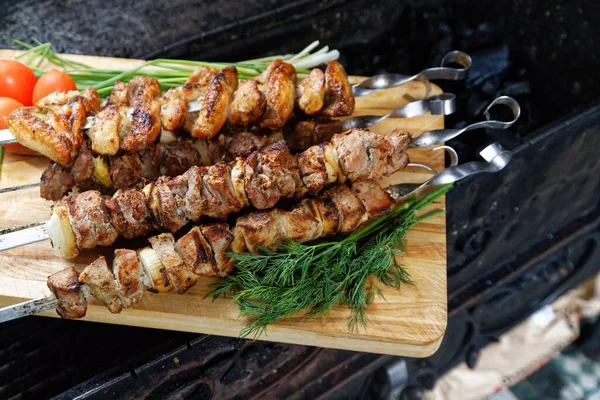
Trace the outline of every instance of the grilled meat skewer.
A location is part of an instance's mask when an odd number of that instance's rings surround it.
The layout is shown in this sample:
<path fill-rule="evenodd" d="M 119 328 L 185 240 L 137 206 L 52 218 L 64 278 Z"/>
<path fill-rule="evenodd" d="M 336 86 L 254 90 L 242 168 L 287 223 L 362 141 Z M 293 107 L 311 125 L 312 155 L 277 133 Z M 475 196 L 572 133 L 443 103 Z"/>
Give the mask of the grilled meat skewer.
<path fill-rule="evenodd" d="M 237 94 L 238 81 L 236 68 L 231 66 L 219 71 L 203 68 L 191 76 L 187 83 L 180 87 L 171 89 L 162 96 L 157 79 L 144 76 L 137 76 L 127 83 L 116 82 L 112 93 L 100 108 L 98 93 L 90 88 L 80 93 L 75 91 L 66 94 L 50 95 L 50 99 L 41 101 L 35 106 L 15 110 L 7 119 L 8 128 L 21 144 L 45 155 L 62 166 L 67 166 L 75 160 L 83 142 L 83 132 L 87 116 L 96 116 L 88 132 L 91 143 L 91 151 L 98 154 L 113 156 L 122 151 L 134 152 L 143 151 L 154 144 L 161 130 L 185 130 L 194 138 L 213 139 L 229 119 L 231 125 L 237 127 L 258 126 L 265 129 L 280 130 L 291 117 L 298 91 L 305 97 L 323 97 L 322 116 L 349 116 L 354 108 L 354 98 L 347 98 L 346 94 L 351 88 L 342 66 L 335 62 L 330 63 L 325 73 L 326 80 L 323 89 L 308 85 L 296 87 L 296 73 L 293 66 L 276 59 L 261 76 L 246 82 Z M 298 108 L 315 116 L 322 111 L 303 107 L 304 102 L 298 101 Z M 191 112 L 187 108 L 187 102 L 194 102 L 199 108 Z"/>
<path fill-rule="evenodd" d="M 352 189 L 342 184 L 329 188 L 316 198 L 303 199 L 289 211 L 277 209 L 252 213 L 239 217 L 232 228 L 223 222 L 193 227 L 187 234 L 176 241 L 171 233 L 164 233 L 149 239 L 150 246 L 137 251 L 122 249 L 115 250 L 115 256 L 111 269 L 103 256 L 97 259 L 79 274 L 73 266 L 48 277 L 48 286 L 58 300 L 57 312 L 63 318 L 72 319 L 84 317 L 87 307 L 87 299 L 90 294 L 103 302 L 112 313 L 117 313 L 138 303 L 145 290 L 157 293 L 168 291 L 174 288 L 177 293 L 184 293 L 196 284 L 198 276 L 226 276 L 234 270 L 233 260 L 228 256 L 228 252 L 257 252 L 260 246 L 276 250 L 277 244 L 289 241 L 308 242 L 338 234 L 349 234 L 368 222 L 391 211 L 399 197 L 396 191 L 382 189 L 377 183 L 370 181 L 354 182 Z"/>
<path fill-rule="evenodd" d="M 221 134 L 211 140 L 180 138 L 170 143 L 157 143 L 142 152 L 126 152 L 113 156 L 94 155 L 89 140 L 84 140 L 79 152 L 73 163 L 66 168 L 52 161 L 42 175 L 40 185 L 40 196 L 47 200 L 57 201 L 65 196 L 75 187 L 80 191 L 97 190 L 105 194 L 113 194 L 116 190 L 142 186 L 160 176 L 174 176 L 182 174 L 192 166 L 209 166 L 222 161 L 231 161 L 238 157 L 247 157 L 254 151 L 262 149 L 285 138 L 288 147 L 295 152 L 305 150 L 310 146 L 330 140 L 334 133 L 342 133 L 342 122 L 338 120 L 325 120 L 297 121 L 293 120 L 288 123 L 283 131 L 267 131 L 259 132 L 223 130 Z"/>
<path fill-rule="evenodd" d="M 246 160 L 239 158 L 229 163 L 218 163 L 209 167 L 192 167 L 182 175 L 174 177 L 162 177 L 140 190 L 132 188 L 117 191 L 112 198 L 107 200 L 97 191 L 88 191 L 68 197 L 56 203 L 50 220 L 46 227 L 57 255 L 68 258 L 76 256 L 79 250 L 111 245 L 119 235 L 128 238 L 143 236 L 156 229 L 174 233 L 190 221 L 197 222 L 203 216 L 222 219 L 250 205 L 258 209 L 272 208 L 280 199 L 301 197 L 317 194 L 328 185 L 337 182 L 381 179 L 394 173 L 405 167 L 409 161 L 406 149 L 412 137 L 409 133 L 396 131 L 388 136 L 381 136 L 366 130 L 355 129 L 333 137 L 331 142 L 313 146 L 298 155 L 292 155 L 283 140 L 251 154 Z"/>

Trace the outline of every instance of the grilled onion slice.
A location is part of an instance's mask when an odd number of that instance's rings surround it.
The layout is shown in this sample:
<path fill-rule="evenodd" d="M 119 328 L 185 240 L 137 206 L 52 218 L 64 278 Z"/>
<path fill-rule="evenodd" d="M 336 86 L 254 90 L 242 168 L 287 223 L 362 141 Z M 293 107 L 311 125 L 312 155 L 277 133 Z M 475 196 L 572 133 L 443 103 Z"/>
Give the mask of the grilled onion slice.
<path fill-rule="evenodd" d="M 76 257 L 80 251 L 77 248 L 75 235 L 70 224 L 70 220 L 66 206 L 55 206 L 52 211 L 49 221 L 45 223 L 46 230 L 51 241 L 56 256 L 68 259 Z"/>
<path fill-rule="evenodd" d="M 94 157 L 94 167 L 93 176 L 95 180 L 107 188 L 112 188 L 112 182 L 109 168 L 104 158 L 100 157 Z"/>
<path fill-rule="evenodd" d="M 144 278 L 144 285 L 152 292 L 158 293 L 170 291 L 173 287 L 168 278 L 166 271 L 155 250 L 150 247 L 144 247 L 138 251 L 138 257 L 140 262 L 146 273 Z"/>

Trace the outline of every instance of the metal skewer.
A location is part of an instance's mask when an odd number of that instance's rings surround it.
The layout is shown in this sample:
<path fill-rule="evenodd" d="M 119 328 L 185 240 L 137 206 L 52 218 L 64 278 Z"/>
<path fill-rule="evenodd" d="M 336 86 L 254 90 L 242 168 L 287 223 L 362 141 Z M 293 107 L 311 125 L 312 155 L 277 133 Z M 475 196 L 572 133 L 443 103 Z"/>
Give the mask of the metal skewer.
<path fill-rule="evenodd" d="M 433 149 L 433 151 L 444 149 L 450 154 L 451 162 L 449 167 L 437 173 L 426 181 L 420 184 L 402 184 L 392 185 L 387 188 L 388 191 L 397 193 L 398 202 L 419 196 L 425 193 L 426 189 L 450 183 L 454 183 L 469 176 L 485 172 L 489 173 L 498 171 L 504 168 L 511 159 L 512 153 L 501 146 L 497 143 L 493 143 L 479 153 L 487 162 L 476 161 L 458 165 L 458 156 L 452 147 L 443 146 Z M 0 323 L 27 316 L 47 311 L 54 308 L 59 304 L 54 294 L 43 298 L 36 299 L 2 308 L 0 308 Z M 408 164 L 414 167 L 422 167 L 430 172 L 436 172 L 431 167 L 421 164 Z"/>
<path fill-rule="evenodd" d="M 12 134 L 9 129 L 0 130 L 0 145 L 12 144 L 17 143 L 16 139 Z M 187 112 L 194 112 L 199 111 L 201 106 L 202 102 L 198 101 L 194 101 L 187 103 Z M 87 117 L 85 125 L 83 127 L 84 130 L 90 129 L 93 125 L 95 121 L 95 117 Z"/>
<path fill-rule="evenodd" d="M 455 80 L 460 80 L 465 78 L 471 65 L 471 59 L 469 55 L 460 51 L 451 51 L 443 59 L 440 67 L 435 67 L 427 69 L 413 76 L 398 74 L 380 74 L 367 79 L 353 86 L 353 92 L 354 96 L 358 97 L 370 94 L 380 90 L 398 86 L 413 80 L 432 79 Z M 15 138 L 7 128 L 0 131 L 0 146 L 4 145 L 17 143 Z M 188 112 L 200 111 L 201 101 L 192 101 L 187 104 L 187 108 Z M 88 117 L 83 129 L 90 129 L 95 120 L 94 117 Z M 447 67 L 451 63 L 459 64 L 462 68 Z"/>
<path fill-rule="evenodd" d="M 429 112 L 434 115 L 450 115 L 456 111 L 456 95 L 449 93 L 442 93 L 444 94 L 435 95 L 423 100 L 415 101 L 399 107 L 384 116 L 360 116 L 348 118 L 342 122 L 342 132 L 352 129 L 359 128 L 367 128 L 380 122 L 388 118 L 410 118 L 422 115 Z M 0 194 L 39 186 L 39 183 L 5 188 L 0 188 Z M 161 135 L 161 143 L 163 139 L 163 135 Z"/>
<path fill-rule="evenodd" d="M 420 148 L 433 146 L 455 137 L 467 131 L 480 128 L 494 128 L 505 129 L 513 125 L 520 116 L 520 107 L 517 100 L 504 96 L 493 101 L 485 111 L 486 121 L 473 124 L 461 129 L 441 129 L 423 133 L 412 141 L 409 148 Z M 12 228 L 0 231 L 0 251 L 50 239 L 43 223 Z M 507 105 L 513 113 L 513 119 L 507 122 L 491 120 L 489 112 L 494 105 Z M 482 165 L 474 165 L 457 169 L 452 173 L 464 176 L 474 173 L 484 172 Z M 421 101 L 419 107 L 430 107 L 439 100 L 447 106 L 454 100 L 449 96 L 444 100 L 437 99 L 433 102 Z M 488 146 L 487 152 L 481 154 L 489 163 L 500 149 Z M 430 184 L 446 179 L 450 183 L 457 176 L 449 177 L 445 174 L 435 179 L 437 180 Z M 408 115 L 411 103 L 402 107 Z M 451 110 L 453 107 L 440 107 L 437 111 Z M 428 166 L 412 164 L 412 166 L 422 167 L 432 171 Z M 503 159 L 500 158 L 494 162 L 499 162 Z M 464 168 L 473 168 L 468 171 Z"/>
<path fill-rule="evenodd" d="M 443 93 L 441 94 L 432 96 L 425 99 L 411 102 L 403 106 L 397 108 L 388 114 L 381 116 L 357 116 L 344 120 L 342 124 L 342 131 L 359 128 L 367 128 L 380 122 L 388 118 L 410 118 L 422 115 L 429 112 L 434 115 L 450 115 L 456 111 L 456 95 L 449 93 Z"/>
<path fill-rule="evenodd" d="M 521 111 L 519 103 L 513 98 L 506 96 L 502 96 L 497 98 L 488 106 L 484 112 L 486 120 L 469 125 L 461 129 L 439 129 L 423 133 L 417 137 L 410 143 L 409 148 L 424 148 L 434 146 L 438 144 L 443 143 L 460 135 L 465 132 L 477 129 L 487 128 L 496 129 L 506 129 L 512 126 L 520 117 Z M 512 119 L 509 121 L 500 121 L 491 119 L 490 111 L 494 106 L 503 105 L 508 107 L 512 113 Z"/>
<path fill-rule="evenodd" d="M 471 66 L 472 62 L 471 58 L 468 54 L 461 51 L 451 51 L 442 59 L 441 66 L 426 69 L 413 76 L 391 73 L 380 74 L 364 80 L 353 86 L 353 92 L 356 97 L 367 95 L 379 90 L 395 87 L 404 84 L 413 80 L 433 80 L 437 79 L 444 80 L 461 80 L 465 78 Z M 451 64 L 457 64 L 461 66 L 457 68 L 447 66 Z"/>

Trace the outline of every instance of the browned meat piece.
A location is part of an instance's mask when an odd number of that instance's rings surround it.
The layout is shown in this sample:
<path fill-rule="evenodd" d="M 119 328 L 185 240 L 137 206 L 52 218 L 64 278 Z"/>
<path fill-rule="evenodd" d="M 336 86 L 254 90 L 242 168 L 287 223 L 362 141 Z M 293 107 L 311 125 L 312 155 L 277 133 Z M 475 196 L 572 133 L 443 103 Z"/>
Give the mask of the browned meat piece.
<path fill-rule="evenodd" d="M 115 155 L 118 151 L 120 147 L 119 128 L 123 119 L 118 106 L 112 105 L 108 105 L 96 114 L 96 119 L 87 133 L 92 143 L 92 148 L 97 154 Z"/>
<path fill-rule="evenodd" d="M 206 174 L 208 167 L 198 167 L 194 166 L 187 171 L 184 175 L 188 185 L 188 189 L 185 198 L 185 208 L 187 216 L 191 221 L 197 222 L 207 209 L 207 202 L 202 194 L 203 188 L 203 175 Z"/>
<path fill-rule="evenodd" d="M 276 246 L 283 239 L 281 227 L 279 220 L 279 209 L 275 209 L 268 211 L 256 212 L 243 215 L 236 220 L 236 234 L 243 236 L 248 251 L 255 253 L 260 253 L 260 247 L 268 248 L 272 250 L 276 250 Z"/>
<path fill-rule="evenodd" d="M 329 236 L 337 234 L 340 225 L 341 219 L 340 213 L 335 203 L 327 193 L 324 193 L 314 199 L 314 203 L 319 211 L 323 228 L 323 236 Z"/>
<path fill-rule="evenodd" d="M 153 186 L 150 192 L 148 201 L 149 207 L 161 227 L 167 231 L 174 232 L 178 230 L 188 222 L 186 215 L 185 200 L 185 196 L 187 192 L 187 182 L 184 176 L 179 176 L 175 177 L 160 177 Z"/>
<path fill-rule="evenodd" d="M 397 171 L 406 167 L 409 161 L 408 155 L 406 151 L 412 140 L 412 136 L 410 133 L 401 131 L 395 129 L 391 135 L 387 136 L 387 139 L 393 148 L 391 156 L 387 159 L 388 167 L 386 173 L 384 174 L 389 175 Z"/>
<path fill-rule="evenodd" d="M 317 113 L 323 108 L 325 95 L 325 74 L 319 68 L 314 68 L 306 79 L 303 80 L 297 87 L 297 102 L 298 106 L 305 114 L 310 115 Z"/>
<path fill-rule="evenodd" d="M 7 117 L 6 124 L 19 143 L 46 156 L 52 160 L 63 166 L 70 164 L 76 156 L 83 140 L 83 129 L 86 119 L 85 109 L 80 100 L 67 104 L 54 110 L 50 108 L 36 107 L 23 107 L 15 110 Z"/>
<path fill-rule="evenodd" d="M 258 152 L 253 153 L 247 158 L 245 168 L 245 188 L 248 198 L 253 206 L 259 209 L 272 208 L 280 198 L 287 198 L 295 196 L 301 196 L 304 189 L 301 181 L 296 158 L 291 155 L 284 142 L 280 141 Z"/>
<path fill-rule="evenodd" d="M 275 60 L 259 78 L 265 83 L 266 87 L 263 91 L 266 91 L 266 110 L 262 117 L 260 127 L 274 130 L 281 129 L 289 119 L 292 113 L 294 106 L 296 94 L 295 92 L 296 74 L 295 68 L 291 64 L 285 63 L 281 60 Z"/>
<path fill-rule="evenodd" d="M 280 132 L 275 132 L 263 135 L 253 133 L 246 131 L 243 131 L 234 133 L 224 135 L 226 143 L 225 147 L 232 158 L 241 157 L 246 157 L 254 151 L 261 150 L 268 146 L 281 140 L 282 140 L 282 136 Z"/>
<path fill-rule="evenodd" d="M 71 167 L 71 173 L 75 181 L 75 184 L 81 189 L 86 190 L 91 189 L 95 186 L 93 181 L 94 165 L 94 157 L 88 145 L 88 141 L 84 141 L 76 158 Z"/>
<path fill-rule="evenodd" d="M 80 249 L 89 249 L 98 246 L 110 246 L 119 235 L 111 224 L 110 216 L 104 204 L 104 200 L 101 194 L 97 191 L 86 191 L 68 198 L 66 200 L 72 227 L 76 237 L 77 247 Z"/>
<path fill-rule="evenodd" d="M 338 156 L 338 161 L 342 171 L 350 180 L 356 180 L 362 178 L 365 174 L 372 175 L 370 159 L 365 145 L 364 144 L 364 139 L 369 136 L 370 132 L 365 130 L 360 134 L 354 132 L 356 131 L 351 131 L 346 134 L 336 135 L 332 138 L 331 143 L 334 146 Z M 384 140 L 383 143 L 387 144 L 388 150 L 391 147 L 388 142 Z"/>
<path fill-rule="evenodd" d="M 48 277 L 47 283 L 48 287 L 58 300 L 58 304 L 56 310 L 61 317 L 67 319 L 75 319 L 84 317 L 87 310 L 87 300 L 79 282 L 78 274 L 74 267 L 69 267 L 53 274 Z"/>
<path fill-rule="evenodd" d="M 175 176 L 185 173 L 190 167 L 201 164 L 199 152 L 194 148 L 192 140 L 188 139 L 181 139 L 168 145 L 163 153 L 163 158 L 160 164 L 160 175 Z"/>
<path fill-rule="evenodd" d="M 105 201 L 105 205 L 110 214 L 112 224 L 120 236 L 129 239 L 136 237 L 148 235 L 154 228 L 152 221 L 152 217 L 147 206 L 148 199 L 142 191 L 131 188 L 130 189 L 118 190 L 111 199 Z"/>
<path fill-rule="evenodd" d="M 410 133 L 395 131 L 389 136 L 378 135 L 367 130 L 355 129 L 342 134 L 332 137 L 331 144 L 335 147 L 342 172 L 348 179 L 355 181 L 366 179 L 376 181 L 406 166 L 407 158 L 403 154 L 411 140 Z"/>
<path fill-rule="evenodd" d="M 341 217 L 340 225 L 338 231 L 339 233 L 346 234 L 355 231 L 362 223 L 365 216 L 366 210 L 364 205 L 356 195 L 345 185 L 337 185 L 326 191 L 326 194 L 329 195 L 338 208 L 339 214 Z"/>
<path fill-rule="evenodd" d="M 222 133 L 213 139 L 207 142 L 208 151 L 210 155 L 211 164 L 223 161 L 231 161 L 238 157 L 247 157 L 253 152 L 264 148 L 283 139 L 280 131 L 271 131 L 267 134 L 255 133 L 248 131 L 228 131 Z"/>
<path fill-rule="evenodd" d="M 376 218 L 389 213 L 395 206 L 394 202 L 383 188 L 378 183 L 370 181 L 360 181 L 352 183 L 352 190 L 358 197 L 364 205 L 369 216 Z"/>
<path fill-rule="evenodd" d="M 298 155 L 298 164 L 302 181 L 307 189 L 309 194 L 316 195 L 328 182 L 327 171 L 325 166 L 325 162 L 323 148 L 319 146 L 312 146 L 307 150 Z"/>
<path fill-rule="evenodd" d="M 127 83 L 118 81 L 113 85 L 113 89 L 110 95 L 105 99 L 105 105 L 127 106 L 129 105 L 128 100 L 128 90 Z"/>
<path fill-rule="evenodd" d="M 187 102 L 196 101 L 204 97 L 208 88 L 207 84 L 191 83 L 187 83 L 181 86 L 169 89 L 161 98 L 161 117 L 162 127 L 166 130 L 172 131 L 193 126 L 193 123 L 197 117 L 197 113 L 191 113 L 195 117 L 191 117 L 187 110 Z"/>
<path fill-rule="evenodd" d="M 342 65 L 337 61 L 329 62 L 325 74 L 326 81 L 325 88 L 325 95 L 324 106 L 319 114 L 330 117 L 338 117 L 351 115 L 354 111 L 355 105 L 355 99 L 352 91 L 352 87 L 348 80 L 347 75 Z"/>
<path fill-rule="evenodd" d="M 53 161 L 50 165 L 42 174 L 40 184 L 40 193 L 41 197 L 47 200 L 57 201 L 63 197 L 72 189 L 75 184 L 74 178 L 69 171 Z"/>
<path fill-rule="evenodd" d="M 282 236 L 285 241 L 294 241 L 302 243 L 314 240 L 320 237 L 323 232 L 323 228 L 321 218 L 318 210 L 311 201 L 302 201 L 290 211 L 286 211 L 282 210 L 279 214 L 278 220 L 282 230 Z"/>
<path fill-rule="evenodd" d="M 160 86 L 157 79 L 143 76 L 136 76 L 127 84 L 128 104 L 133 107 L 131 114 L 131 131 L 124 138 L 121 144 L 122 149 L 128 151 L 140 151 L 146 148 L 155 142 L 161 130 L 160 111 L 160 103 L 159 98 L 161 94 Z"/>
<path fill-rule="evenodd" d="M 143 168 L 142 163 L 138 154 L 134 152 L 132 153 L 125 153 L 119 156 L 111 157 L 110 162 L 110 173 L 113 185 L 115 189 L 123 189 L 131 187 L 137 184 L 143 175 Z"/>
<path fill-rule="evenodd" d="M 234 93 L 232 102 L 230 108 L 229 120 L 232 125 L 237 126 L 246 126 L 257 123 L 263 114 L 266 106 L 266 99 L 263 93 L 259 90 L 257 80 L 246 80 L 248 81 L 241 82 L 236 92 Z"/>
<path fill-rule="evenodd" d="M 190 270 L 196 275 L 205 276 L 218 276 L 219 271 L 215 260 L 212 248 L 202 233 L 199 227 L 196 226 L 178 240 L 175 245 L 176 250 Z"/>
<path fill-rule="evenodd" d="M 101 103 L 100 101 L 100 97 L 96 89 L 92 88 L 87 88 L 81 91 L 81 96 L 84 107 L 88 116 L 93 116 L 99 111 Z"/>
<path fill-rule="evenodd" d="M 230 66 L 223 69 L 216 74 L 209 83 L 207 91 L 202 101 L 202 104 L 198 114 L 198 118 L 195 122 L 191 132 L 192 137 L 206 139 L 210 139 L 216 136 L 227 120 L 228 108 L 233 94 L 237 87 L 238 81 L 238 77 L 237 68 Z"/>
<path fill-rule="evenodd" d="M 342 121 L 338 120 L 318 119 L 320 120 L 302 121 L 295 121 L 288 124 L 284 131 L 285 140 L 289 148 L 294 152 L 303 151 L 310 147 L 330 140 L 334 134 L 342 132 Z"/>
<path fill-rule="evenodd" d="M 137 253 L 132 250 L 122 249 L 118 249 L 114 251 L 115 257 L 113 263 L 113 272 L 120 290 L 118 295 L 120 300 L 124 307 L 128 308 L 138 303 L 144 293 L 144 286 L 143 282 L 144 276 L 144 271 L 138 259 Z"/>
<path fill-rule="evenodd" d="M 75 90 L 67 92 L 54 92 L 43 98 L 36 103 L 36 106 L 43 107 L 55 108 L 63 106 L 69 103 L 81 101 L 86 113 L 89 116 L 93 116 L 100 109 L 100 98 L 98 92 L 93 88 L 87 88 L 80 92 Z"/>
<path fill-rule="evenodd" d="M 142 166 L 142 176 L 149 181 L 153 181 L 157 179 L 160 175 L 160 170 L 163 159 L 162 160 L 162 155 L 165 150 L 169 146 L 158 143 L 152 145 L 145 150 L 139 153 L 140 158 Z"/>
<path fill-rule="evenodd" d="M 113 274 L 106 262 L 105 258 L 101 256 L 84 269 L 79 278 L 79 282 L 86 285 L 89 289 L 92 295 L 104 303 L 111 313 L 118 313 L 122 311 L 123 305 L 119 297 L 120 290 Z"/>
<path fill-rule="evenodd" d="M 176 251 L 174 245 L 174 236 L 168 232 L 148 239 L 152 247 L 156 252 L 167 272 L 169 279 L 174 286 L 176 292 L 182 294 L 197 283 L 197 276 L 190 271 Z"/>
<path fill-rule="evenodd" d="M 228 225 L 224 223 L 215 223 L 217 224 L 202 225 L 201 228 L 202 235 L 206 238 L 212 249 L 218 270 L 218 276 L 223 277 L 228 275 L 234 269 L 234 263 L 227 253 L 231 252 L 231 244 L 233 240 L 233 236 L 230 231 Z"/>
<path fill-rule="evenodd" d="M 209 84 L 213 77 L 218 73 L 218 69 L 200 66 L 195 69 L 191 75 L 187 80 L 186 83 L 195 83 L 203 85 Z"/>
<path fill-rule="evenodd" d="M 206 206 L 204 214 L 213 218 L 219 219 L 223 219 L 232 213 L 239 212 L 243 206 L 237 198 L 233 185 L 231 177 L 231 165 L 224 163 L 219 163 L 209 167 L 205 174 L 203 174 L 202 187 L 202 196 L 206 202 Z"/>

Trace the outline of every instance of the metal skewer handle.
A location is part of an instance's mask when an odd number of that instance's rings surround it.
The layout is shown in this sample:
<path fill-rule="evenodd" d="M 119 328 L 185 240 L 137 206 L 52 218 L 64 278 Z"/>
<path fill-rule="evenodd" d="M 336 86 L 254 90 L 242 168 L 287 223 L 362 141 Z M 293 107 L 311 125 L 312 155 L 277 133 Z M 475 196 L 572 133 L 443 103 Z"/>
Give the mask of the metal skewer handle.
<path fill-rule="evenodd" d="M 413 140 L 409 146 L 411 148 L 423 148 L 432 146 L 443 143 L 460 135 L 465 132 L 477 129 L 487 128 L 496 129 L 506 129 L 510 127 L 519 119 L 521 112 L 520 106 L 518 102 L 512 98 L 507 96 L 502 96 L 495 99 L 486 109 L 484 113 L 486 120 L 469 125 L 461 129 L 439 129 L 423 133 Z M 503 105 L 508 107 L 512 113 L 512 119 L 508 121 L 491 120 L 490 109 L 498 105 Z"/>
<path fill-rule="evenodd" d="M 472 62 L 471 58 L 468 54 L 461 51 L 451 51 L 442 59 L 441 66 L 426 69 L 412 76 L 392 73 L 380 74 L 364 80 L 353 86 L 353 94 L 358 97 L 370 94 L 378 90 L 390 88 L 404 84 L 413 80 L 433 80 L 437 79 L 444 80 L 461 80 L 465 78 L 471 66 Z M 457 64 L 461 66 L 458 68 L 447 66 L 451 64 Z"/>
<path fill-rule="evenodd" d="M 414 101 L 402 106 L 383 116 L 359 116 L 350 118 L 343 121 L 342 126 L 343 131 L 359 128 L 367 128 L 380 122 L 388 118 L 411 118 L 422 115 L 429 112 L 434 115 L 450 115 L 456 111 L 456 95 L 449 93 L 443 93 L 441 94 L 432 96 L 422 100 Z"/>

